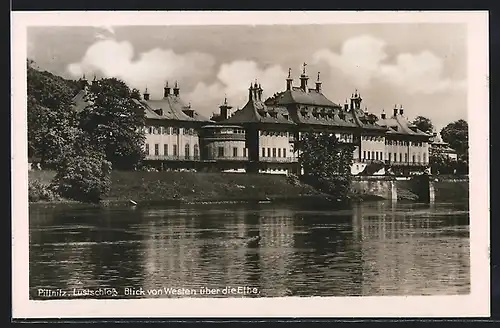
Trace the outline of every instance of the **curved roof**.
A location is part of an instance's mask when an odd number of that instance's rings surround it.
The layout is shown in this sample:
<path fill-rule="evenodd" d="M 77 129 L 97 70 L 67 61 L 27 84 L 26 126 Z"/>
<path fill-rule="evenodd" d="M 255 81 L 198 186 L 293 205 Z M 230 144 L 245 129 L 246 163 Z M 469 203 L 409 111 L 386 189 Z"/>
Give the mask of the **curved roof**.
<path fill-rule="evenodd" d="M 325 96 L 320 92 L 315 89 L 310 89 L 307 93 L 299 87 L 292 87 L 292 89 L 277 93 L 272 97 L 267 99 L 265 103 L 272 103 L 274 102 L 280 105 L 295 104 L 314 105 L 312 106 L 331 107 L 340 108 L 341 106 L 332 102 Z"/>
<path fill-rule="evenodd" d="M 211 122 L 209 119 L 201 115 L 195 111 L 191 109 L 191 106 L 185 104 L 179 96 L 169 95 L 160 100 L 148 100 L 136 101 L 146 108 L 146 118 L 186 121 Z M 188 110 L 192 110 L 193 112 L 193 117 L 190 116 L 183 112 Z M 160 115 L 154 111 L 158 110 L 161 109 L 161 115 Z"/>
<path fill-rule="evenodd" d="M 270 123 L 291 125 L 295 124 L 289 115 L 287 108 L 280 106 L 268 106 L 262 101 L 251 99 L 247 103 L 243 108 L 238 110 L 230 117 L 226 120 L 221 122 L 228 123 L 238 124 L 251 123 Z"/>
<path fill-rule="evenodd" d="M 73 109 L 78 112 L 80 112 L 84 110 L 87 106 L 91 104 L 91 102 L 86 100 L 85 97 L 87 95 L 87 91 L 86 89 L 82 89 L 74 96 L 72 100 L 73 102 Z"/>
<path fill-rule="evenodd" d="M 150 119 L 187 121 L 208 122 L 212 122 L 212 121 L 193 110 L 182 101 L 180 97 L 174 95 L 170 95 L 160 100 L 143 100 L 131 99 L 137 104 L 144 108 L 146 117 Z M 81 89 L 73 98 L 73 107 L 77 112 L 81 112 L 91 103 L 85 99 L 87 93 L 87 89 Z M 192 111 L 193 117 L 188 115 L 183 111 Z M 160 116 L 155 110 L 162 109 Z"/>
<path fill-rule="evenodd" d="M 389 129 L 388 132 L 389 134 L 412 135 L 417 136 L 430 137 L 430 135 L 420 130 L 415 126 L 410 124 L 402 115 L 393 115 L 392 117 L 384 119 L 380 119 L 377 123 L 381 126 L 387 127 Z"/>

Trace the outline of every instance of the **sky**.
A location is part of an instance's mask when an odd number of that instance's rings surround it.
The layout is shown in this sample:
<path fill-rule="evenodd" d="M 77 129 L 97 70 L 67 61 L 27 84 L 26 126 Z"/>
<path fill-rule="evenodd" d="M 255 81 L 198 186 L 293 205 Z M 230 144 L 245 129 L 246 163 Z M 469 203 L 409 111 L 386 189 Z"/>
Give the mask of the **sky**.
<path fill-rule="evenodd" d="M 152 99 L 161 98 L 166 80 L 172 87 L 177 80 L 182 98 L 201 114 L 210 117 L 226 97 L 235 110 L 246 105 L 249 84 L 256 80 L 261 84 L 265 98 L 285 89 L 289 67 L 295 84 L 299 86 L 299 76 L 305 62 L 311 89 L 320 71 L 323 92 L 331 101 L 343 104 L 357 89 L 363 99 L 362 106 L 380 117 L 380 112 L 391 113 L 394 106 L 403 106 L 405 114 L 411 121 L 418 115 L 430 118 L 438 130 L 453 121 L 467 118 L 467 37 L 465 25 L 446 23 L 439 24 L 431 23 L 391 24 L 304 25 L 172 26 L 28 27 L 28 57 L 36 62 L 39 68 L 68 78 L 77 79 L 86 74 L 87 78 L 115 77 L 123 80 L 132 88 L 149 91 Z"/>

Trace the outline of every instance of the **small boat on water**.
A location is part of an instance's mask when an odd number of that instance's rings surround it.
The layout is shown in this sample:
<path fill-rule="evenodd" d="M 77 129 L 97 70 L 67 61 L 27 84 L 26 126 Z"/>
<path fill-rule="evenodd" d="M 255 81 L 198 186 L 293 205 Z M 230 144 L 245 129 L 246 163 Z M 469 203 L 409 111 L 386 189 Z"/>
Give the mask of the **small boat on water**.
<path fill-rule="evenodd" d="M 129 204 L 133 206 L 136 206 L 137 204 L 138 203 L 133 200 L 129 200 Z"/>

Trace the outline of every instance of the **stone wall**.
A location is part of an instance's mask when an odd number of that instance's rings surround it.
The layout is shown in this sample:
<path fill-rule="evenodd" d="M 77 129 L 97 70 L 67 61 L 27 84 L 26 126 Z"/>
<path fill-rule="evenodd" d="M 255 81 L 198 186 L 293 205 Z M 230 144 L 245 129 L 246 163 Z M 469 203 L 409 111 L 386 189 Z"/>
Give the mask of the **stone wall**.
<path fill-rule="evenodd" d="M 353 178 L 352 185 L 352 192 L 364 198 L 382 199 L 397 200 L 397 191 L 395 187 L 395 182 L 390 178 L 385 177 L 369 176 L 363 177 L 357 177 Z"/>

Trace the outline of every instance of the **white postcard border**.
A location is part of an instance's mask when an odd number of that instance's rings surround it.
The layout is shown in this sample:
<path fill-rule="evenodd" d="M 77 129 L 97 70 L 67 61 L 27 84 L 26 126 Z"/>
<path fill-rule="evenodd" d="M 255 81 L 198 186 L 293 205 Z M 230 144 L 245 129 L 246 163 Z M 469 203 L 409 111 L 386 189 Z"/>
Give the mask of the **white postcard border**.
<path fill-rule="evenodd" d="M 490 308 L 489 231 L 489 152 L 488 12 L 284 12 L 12 12 L 11 28 L 12 46 L 12 109 L 12 151 L 11 155 L 12 169 L 12 292 L 13 318 L 44 318 L 167 317 L 392 317 L 473 317 L 489 316 Z M 132 25 L 178 25 L 305 24 L 414 23 L 466 23 L 468 28 L 468 112 L 470 152 L 470 212 L 471 294 L 462 296 L 373 297 L 300 297 L 245 299 L 193 299 L 107 300 L 58 300 L 36 301 L 29 300 L 29 269 L 28 190 L 26 87 L 27 26 L 75 26 Z"/>

